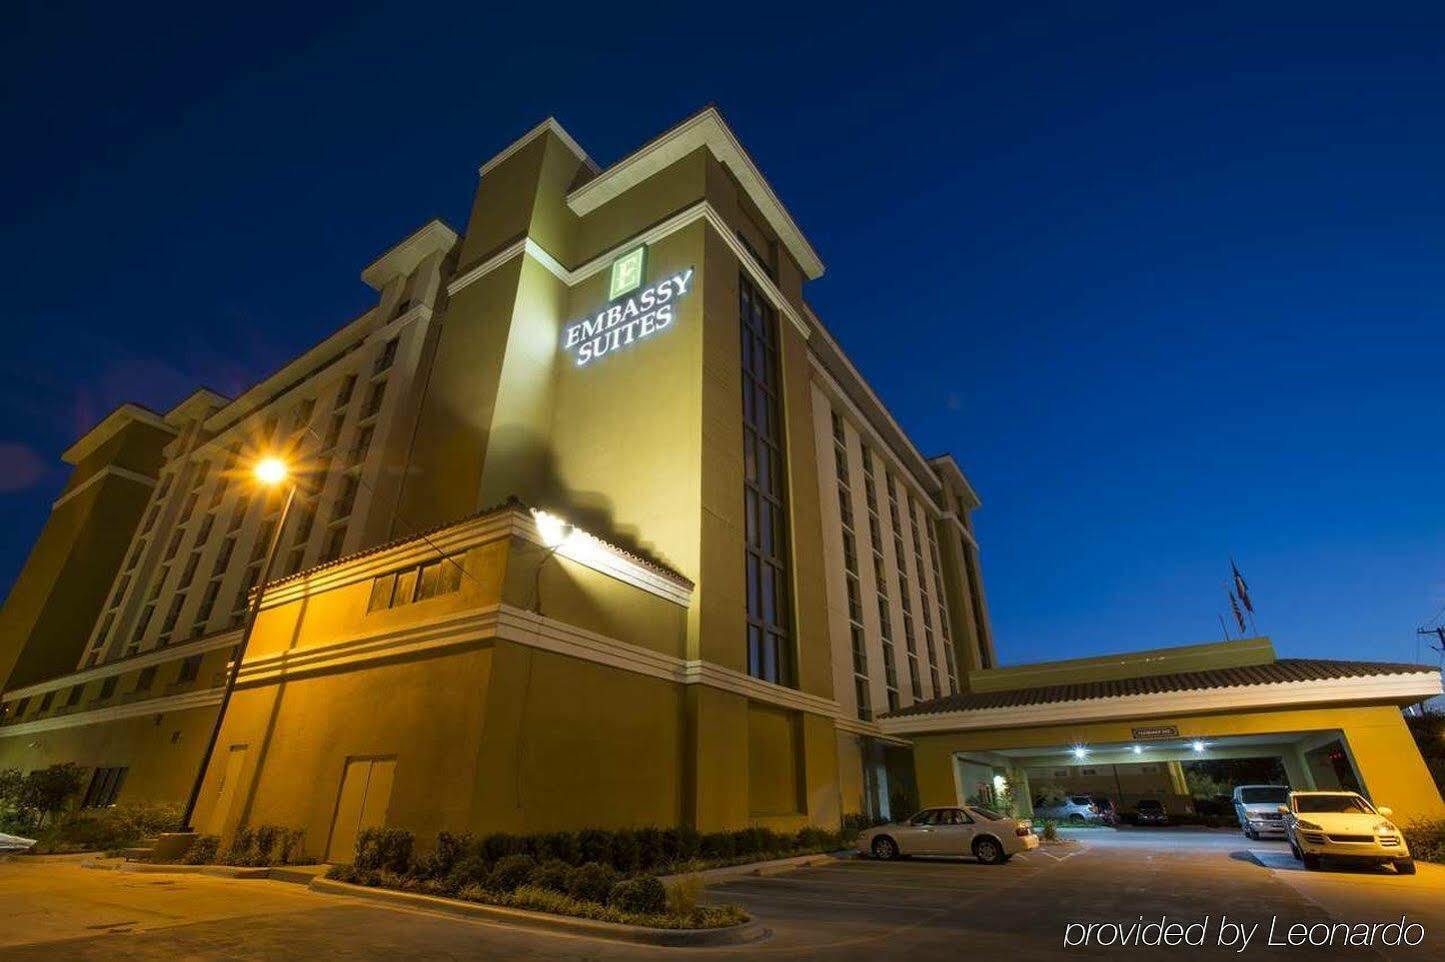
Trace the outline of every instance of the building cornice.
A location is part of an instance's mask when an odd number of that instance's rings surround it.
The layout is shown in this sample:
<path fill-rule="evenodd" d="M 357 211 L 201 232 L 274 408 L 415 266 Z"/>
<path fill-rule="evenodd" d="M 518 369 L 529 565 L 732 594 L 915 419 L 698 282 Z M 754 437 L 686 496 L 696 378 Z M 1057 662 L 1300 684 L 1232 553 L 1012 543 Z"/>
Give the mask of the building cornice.
<path fill-rule="evenodd" d="M 221 687 L 139 700 L 126 703 L 73 712 L 0 727 L 0 739 L 36 734 L 54 730 L 98 724 L 189 709 L 218 705 L 222 697 Z"/>
<path fill-rule="evenodd" d="M 41 695 L 50 691 L 57 691 L 93 681 L 179 660 L 193 655 L 233 646 L 239 643 L 242 632 L 238 629 L 224 632 L 194 641 L 150 650 L 125 658 L 104 663 L 68 674 L 3 692 L 3 702 L 11 702 L 20 698 Z"/>
<path fill-rule="evenodd" d="M 533 514 L 521 508 L 507 508 L 409 539 L 392 547 L 380 548 L 274 583 L 266 588 L 262 602 L 263 611 L 300 600 L 304 597 L 365 581 L 387 572 L 467 550 L 483 544 L 513 537 L 544 547 L 550 547 L 538 531 Z M 564 542 L 555 549 L 559 556 L 683 607 L 690 605 L 693 586 L 680 576 L 670 576 L 598 538 L 579 532 L 579 540 Z"/>
<path fill-rule="evenodd" d="M 63 462 L 75 465 L 93 453 L 132 422 L 141 423 L 157 429 L 169 435 L 176 435 L 180 432 L 160 415 L 139 405 L 127 402 L 119 406 L 73 443 L 61 456 Z"/>
<path fill-rule="evenodd" d="M 750 156 L 715 107 L 708 107 L 655 139 L 568 194 L 567 203 L 574 213 L 583 217 L 701 147 L 706 147 L 718 161 L 728 168 L 809 279 L 816 279 L 824 273 L 823 263 Z"/>
<path fill-rule="evenodd" d="M 550 132 L 555 136 L 573 152 L 593 174 L 598 173 L 599 167 L 578 143 L 560 124 L 554 117 L 549 116 L 540 123 L 483 164 L 478 171 L 479 176 L 484 177 L 492 170 L 546 132 Z"/>
<path fill-rule="evenodd" d="M 157 482 L 157 478 L 143 474 L 113 465 L 106 465 L 81 483 L 64 493 L 52 503 L 52 512 L 76 496 L 107 477 L 112 476 L 139 483 L 148 487 L 153 487 Z"/>
<path fill-rule="evenodd" d="M 458 242 L 458 233 L 440 219 L 433 219 L 394 246 L 362 271 L 360 276 L 362 281 L 378 292 L 389 282 L 399 276 L 409 275 L 427 257 L 435 253 L 448 251 Z"/>
<path fill-rule="evenodd" d="M 1175 715 L 1258 709 L 1278 709 L 1313 705 L 1370 702 L 1396 703 L 1426 699 L 1443 693 L 1438 671 L 1310 681 L 1294 681 L 1172 692 L 1108 697 L 989 709 L 931 713 L 879 719 L 879 725 L 886 734 L 905 735 L 1092 722 Z"/>
<path fill-rule="evenodd" d="M 811 328 L 726 224 L 723 218 L 708 201 L 699 201 L 650 228 L 619 243 L 574 269 L 568 269 L 530 237 L 516 241 L 453 278 L 446 287 L 449 298 L 519 256 L 528 255 L 570 288 L 605 269 L 621 254 L 642 244 L 652 244 L 700 220 L 706 221 L 727 245 L 753 281 L 777 310 L 787 318 L 805 339 L 811 336 Z"/>

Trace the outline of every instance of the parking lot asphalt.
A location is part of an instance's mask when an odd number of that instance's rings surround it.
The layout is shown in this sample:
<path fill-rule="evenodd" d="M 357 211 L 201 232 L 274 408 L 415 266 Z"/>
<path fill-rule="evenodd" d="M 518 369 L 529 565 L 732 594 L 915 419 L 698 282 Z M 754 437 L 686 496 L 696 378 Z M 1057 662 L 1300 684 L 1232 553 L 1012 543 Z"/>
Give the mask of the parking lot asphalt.
<path fill-rule="evenodd" d="M 1445 868 L 1421 865 L 1421 874 L 1410 879 L 1382 871 L 1304 873 L 1278 842 L 1252 842 L 1232 833 L 1175 831 L 1090 833 L 1082 844 L 1043 848 L 996 867 L 965 860 L 910 860 L 892 863 L 853 858 L 773 876 L 736 878 L 713 884 L 709 898 L 741 904 L 773 931 L 770 940 L 734 949 L 662 949 L 532 932 L 430 912 L 384 907 L 361 900 L 321 895 L 287 883 L 92 871 L 73 864 L 0 863 L 0 902 L 7 920 L 0 928 L 0 959 L 276 959 L 315 956 L 330 959 L 651 959 L 695 955 L 733 959 L 902 960 L 922 962 L 996 953 L 1009 959 L 1294 957 L 1437 958 L 1445 944 Z M 1250 925 L 1390 920 L 1404 913 L 1422 921 L 1426 941 L 1412 949 L 1268 947 L 1263 927 L 1245 952 L 1216 944 L 1220 917 Z M 1199 947 L 1064 946 L 1070 924 L 1154 921 L 1162 916 L 1186 924 L 1208 920 L 1208 944 Z"/>

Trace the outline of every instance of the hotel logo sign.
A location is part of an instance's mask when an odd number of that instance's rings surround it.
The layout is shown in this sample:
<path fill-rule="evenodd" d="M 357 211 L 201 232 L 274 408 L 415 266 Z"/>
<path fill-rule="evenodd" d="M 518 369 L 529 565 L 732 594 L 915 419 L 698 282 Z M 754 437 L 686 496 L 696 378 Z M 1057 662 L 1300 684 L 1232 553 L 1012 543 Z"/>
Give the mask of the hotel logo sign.
<path fill-rule="evenodd" d="M 646 248 L 639 247 L 612 264 L 609 287 L 610 303 L 591 316 L 563 326 L 562 349 L 574 357 L 578 366 L 584 366 L 609 353 L 617 351 L 667 328 L 674 320 L 675 302 L 690 291 L 695 269 L 689 268 L 648 286 L 641 287 Z"/>
<path fill-rule="evenodd" d="M 1161 726 L 1136 727 L 1131 730 L 1134 740 L 1152 740 L 1178 737 L 1180 733 L 1176 725 Z"/>
<path fill-rule="evenodd" d="M 620 257 L 611 264 L 608 300 L 614 300 L 637 289 L 641 284 L 645 274 L 646 246 L 641 246 Z"/>

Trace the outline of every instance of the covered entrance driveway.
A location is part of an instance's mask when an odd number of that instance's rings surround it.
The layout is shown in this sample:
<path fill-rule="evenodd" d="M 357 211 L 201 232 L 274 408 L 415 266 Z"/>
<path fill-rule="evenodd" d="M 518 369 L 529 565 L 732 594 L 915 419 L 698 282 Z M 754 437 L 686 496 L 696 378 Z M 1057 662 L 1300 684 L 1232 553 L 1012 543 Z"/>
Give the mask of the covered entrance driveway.
<path fill-rule="evenodd" d="M 879 720 L 885 734 L 911 739 L 921 805 L 948 805 L 971 800 L 999 803 L 1007 792 L 1020 812 L 1030 812 L 1044 782 L 1081 794 L 1109 796 L 1122 806 L 1157 797 L 1171 811 L 1189 811 L 1191 793 L 1183 772 L 1188 763 L 1213 759 L 1276 759 L 1279 778 L 1297 790 L 1347 788 L 1361 791 L 1375 803 L 1392 807 L 1402 821 L 1445 818 L 1445 806 L 1403 719 L 1401 708 L 1441 693 L 1440 673 L 1430 666 L 1278 659 L 1262 638 L 1246 648 L 1239 644 L 1155 650 L 1130 659 L 1091 659 L 971 673 L 970 692 L 915 705 Z M 1180 661 L 1192 668 L 1211 661 L 1221 666 L 1189 671 L 1167 671 Z"/>

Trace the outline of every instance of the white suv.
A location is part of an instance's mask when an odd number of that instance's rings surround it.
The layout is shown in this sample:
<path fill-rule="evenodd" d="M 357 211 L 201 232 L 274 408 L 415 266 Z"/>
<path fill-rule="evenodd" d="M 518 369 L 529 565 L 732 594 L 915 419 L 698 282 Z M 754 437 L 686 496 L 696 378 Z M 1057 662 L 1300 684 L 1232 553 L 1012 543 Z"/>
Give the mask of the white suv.
<path fill-rule="evenodd" d="M 1258 839 L 1265 835 L 1285 835 L 1284 815 L 1280 811 L 1280 806 L 1288 803 L 1290 790 L 1287 786 L 1275 785 L 1240 785 L 1233 790 L 1233 802 L 1235 811 L 1244 834 L 1251 839 Z"/>
<path fill-rule="evenodd" d="M 1376 808 L 1356 792 L 1335 791 L 1331 792 L 1291 792 L 1287 805 L 1279 806 L 1278 811 L 1285 817 L 1286 835 L 1293 853 L 1310 871 L 1319 868 L 1323 858 L 1393 865 L 1400 875 L 1415 875 L 1415 866 L 1402 833 L 1387 817 L 1393 812 L 1387 807 Z"/>

